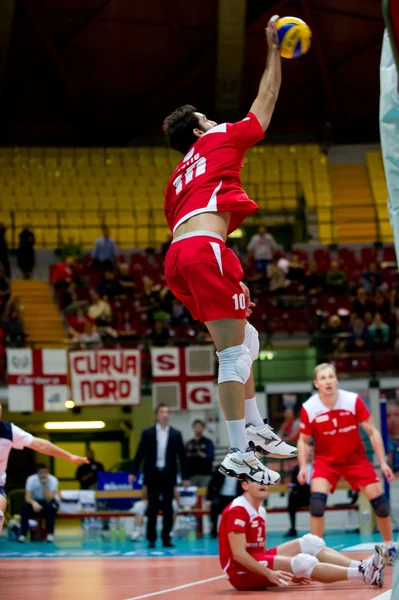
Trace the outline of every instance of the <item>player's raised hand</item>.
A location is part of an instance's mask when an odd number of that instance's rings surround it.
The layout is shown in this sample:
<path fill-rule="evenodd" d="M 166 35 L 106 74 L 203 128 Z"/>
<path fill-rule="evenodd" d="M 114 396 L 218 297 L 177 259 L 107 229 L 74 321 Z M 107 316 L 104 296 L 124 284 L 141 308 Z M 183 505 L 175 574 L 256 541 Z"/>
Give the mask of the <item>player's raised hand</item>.
<path fill-rule="evenodd" d="M 276 28 L 276 22 L 279 18 L 279 16 L 275 14 L 269 21 L 265 30 L 268 46 L 270 48 L 274 48 L 278 49 L 279 47 L 279 43 L 278 36 Z"/>
<path fill-rule="evenodd" d="M 307 467 L 303 467 L 305 468 L 301 468 L 298 474 L 297 479 L 300 484 L 301 485 L 302 485 L 306 484 L 308 476 L 308 471 Z"/>
<path fill-rule="evenodd" d="M 387 463 L 383 463 L 381 466 L 381 471 L 388 483 L 391 483 L 395 478 L 394 474 L 392 470 Z"/>
<path fill-rule="evenodd" d="M 89 464 L 89 460 L 85 457 L 83 457 L 76 455 L 71 454 L 68 460 L 76 464 L 82 463 L 87 464 Z"/>
<path fill-rule="evenodd" d="M 256 304 L 252 302 L 250 297 L 250 293 L 248 287 L 242 282 L 240 282 L 240 285 L 244 293 L 245 302 L 246 308 L 246 316 L 248 317 L 252 314 L 252 310 L 251 310 L 255 305 Z"/>
<path fill-rule="evenodd" d="M 291 582 L 293 578 L 293 576 L 291 573 L 279 570 L 275 571 L 269 571 L 267 577 L 271 582 L 275 584 L 279 587 L 284 587 L 288 586 Z"/>

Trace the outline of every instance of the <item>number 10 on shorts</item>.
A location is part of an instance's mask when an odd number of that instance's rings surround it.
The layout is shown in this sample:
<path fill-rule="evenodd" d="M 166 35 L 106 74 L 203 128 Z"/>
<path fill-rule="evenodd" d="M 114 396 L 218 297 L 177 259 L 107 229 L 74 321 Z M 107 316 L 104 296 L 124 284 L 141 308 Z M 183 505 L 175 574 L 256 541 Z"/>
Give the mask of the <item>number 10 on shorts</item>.
<path fill-rule="evenodd" d="M 237 293 L 232 296 L 235 304 L 235 310 L 244 309 L 246 308 L 244 293 L 237 294 Z"/>

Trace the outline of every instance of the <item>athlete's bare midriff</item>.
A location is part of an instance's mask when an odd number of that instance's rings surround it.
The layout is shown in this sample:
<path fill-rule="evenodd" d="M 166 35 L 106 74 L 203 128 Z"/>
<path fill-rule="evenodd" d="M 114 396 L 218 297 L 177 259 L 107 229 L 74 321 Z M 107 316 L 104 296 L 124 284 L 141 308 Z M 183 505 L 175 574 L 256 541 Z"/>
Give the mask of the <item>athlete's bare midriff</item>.
<path fill-rule="evenodd" d="M 183 223 L 177 228 L 172 239 L 176 239 L 182 235 L 196 231 L 203 230 L 218 234 L 226 241 L 231 212 L 206 212 L 194 216 Z"/>

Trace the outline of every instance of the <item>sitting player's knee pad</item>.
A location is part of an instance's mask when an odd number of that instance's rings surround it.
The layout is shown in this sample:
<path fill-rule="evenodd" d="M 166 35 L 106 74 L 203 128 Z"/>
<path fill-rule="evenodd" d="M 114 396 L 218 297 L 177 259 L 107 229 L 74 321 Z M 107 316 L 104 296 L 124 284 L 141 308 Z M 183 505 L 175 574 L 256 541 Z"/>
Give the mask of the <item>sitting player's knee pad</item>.
<path fill-rule="evenodd" d="M 385 518 L 390 516 L 390 506 L 388 500 L 383 494 L 369 501 L 377 517 Z"/>
<path fill-rule="evenodd" d="M 259 354 L 260 345 L 259 340 L 259 336 L 258 332 L 251 324 L 247 322 L 245 329 L 245 333 L 244 344 L 249 350 L 252 361 L 256 360 Z"/>
<path fill-rule="evenodd" d="M 327 500 L 327 495 L 323 493 L 317 492 L 312 492 L 310 498 L 309 507 L 310 505 L 310 514 L 315 517 L 320 517 L 324 516 L 324 513 Z"/>
<path fill-rule="evenodd" d="M 249 377 L 251 372 L 252 360 L 249 351 L 243 343 L 241 345 L 228 348 L 216 353 L 219 359 L 219 369 L 218 384 L 233 381 L 245 384 Z"/>
<path fill-rule="evenodd" d="M 140 500 L 134 504 L 132 511 L 135 515 L 140 515 L 144 516 L 146 513 L 147 507 L 147 503 L 146 501 L 142 501 Z"/>
<path fill-rule="evenodd" d="M 307 534 L 300 538 L 299 542 L 302 553 L 308 554 L 312 556 L 317 556 L 323 549 L 326 545 L 324 540 L 316 535 L 311 534 Z"/>
<path fill-rule="evenodd" d="M 293 573 L 296 577 L 303 578 L 303 577 L 310 578 L 313 571 L 315 567 L 319 562 L 316 557 L 305 553 L 301 553 L 291 558 L 291 566 Z"/>

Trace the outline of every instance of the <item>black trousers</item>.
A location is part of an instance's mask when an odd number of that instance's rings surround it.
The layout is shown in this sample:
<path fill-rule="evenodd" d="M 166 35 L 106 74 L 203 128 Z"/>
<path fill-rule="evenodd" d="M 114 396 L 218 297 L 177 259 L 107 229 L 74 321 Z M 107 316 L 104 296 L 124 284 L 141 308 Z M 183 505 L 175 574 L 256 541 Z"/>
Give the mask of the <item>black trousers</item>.
<path fill-rule="evenodd" d="M 211 503 L 210 515 L 212 528 L 211 532 L 212 536 L 217 534 L 217 529 L 218 517 L 223 511 L 237 496 L 226 496 L 220 495 L 213 499 Z"/>
<path fill-rule="evenodd" d="M 150 542 L 155 542 L 157 537 L 156 526 L 158 511 L 161 505 L 160 497 L 162 496 L 163 524 L 162 539 L 164 543 L 170 541 L 170 535 L 173 525 L 173 502 L 175 481 L 166 470 L 160 470 L 157 475 L 156 480 L 147 485 L 148 508 L 147 511 L 147 540 Z"/>
<path fill-rule="evenodd" d="M 37 501 L 43 508 L 40 513 L 35 513 L 31 504 L 29 503 L 24 503 L 21 513 L 21 520 L 20 535 L 26 536 L 27 534 L 29 525 L 28 524 L 29 519 L 34 519 L 35 517 L 42 516 L 44 517 L 46 524 L 46 534 L 54 534 L 55 518 L 58 509 L 58 505 L 56 501 Z"/>
<path fill-rule="evenodd" d="M 288 510 L 291 526 L 292 529 L 296 529 L 296 515 L 297 511 L 301 508 L 309 505 L 310 497 L 310 485 L 306 484 L 297 486 L 289 493 L 288 502 Z"/>

